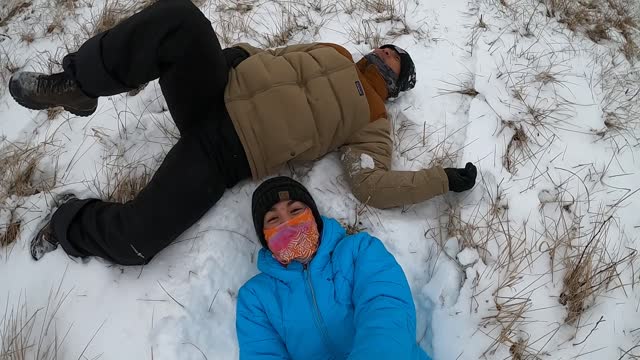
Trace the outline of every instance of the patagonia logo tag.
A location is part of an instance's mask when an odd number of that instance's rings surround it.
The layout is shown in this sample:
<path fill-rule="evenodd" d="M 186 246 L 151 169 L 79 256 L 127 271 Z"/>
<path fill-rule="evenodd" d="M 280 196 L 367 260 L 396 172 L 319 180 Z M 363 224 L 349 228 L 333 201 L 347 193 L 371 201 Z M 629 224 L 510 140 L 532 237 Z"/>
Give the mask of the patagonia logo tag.
<path fill-rule="evenodd" d="M 364 96 L 364 90 L 360 81 L 355 81 L 355 84 L 358 92 L 360 96 Z"/>

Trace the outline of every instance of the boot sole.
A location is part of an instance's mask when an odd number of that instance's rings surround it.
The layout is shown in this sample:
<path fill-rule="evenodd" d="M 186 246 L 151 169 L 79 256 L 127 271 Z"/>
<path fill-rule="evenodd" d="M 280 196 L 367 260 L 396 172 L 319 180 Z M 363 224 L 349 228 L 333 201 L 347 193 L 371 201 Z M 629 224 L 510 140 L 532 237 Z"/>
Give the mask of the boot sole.
<path fill-rule="evenodd" d="M 97 105 L 92 109 L 78 109 L 71 107 L 67 105 L 55 105 L 47 104 L 32 102 L 27 101 L 20 97 L 15 94 L 12 86 L 9 86 L 9 91 L 12 97 L 17 103 L 26 108 L 33 110 L 44 110 L 55 107 L 61 106 L 67 111 L 77 116 L 83 117 L 87 117 L 93 114 L 97 110 Z"/>

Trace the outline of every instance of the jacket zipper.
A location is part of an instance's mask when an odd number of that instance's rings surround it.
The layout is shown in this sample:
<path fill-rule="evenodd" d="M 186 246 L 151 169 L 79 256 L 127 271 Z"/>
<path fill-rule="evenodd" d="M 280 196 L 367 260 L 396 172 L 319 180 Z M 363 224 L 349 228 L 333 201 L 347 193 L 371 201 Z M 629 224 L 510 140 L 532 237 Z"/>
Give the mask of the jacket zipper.
<path fill-rule="evenodd" d="M 332 355 L 332 358 L 334 358 L 333 353 L 333 346 L 328 334 L 326 325 L 319 310 L 315 293 L 311 278 L 310 272 L 308 269 L 307 263 L 304 266 L 304 271 L 305 282 L 308 288 L 307 294 L 313 310 L 314 317 L 314 321 L 316 326 L 321 333 L 325 346 L 327 347 Z"/>

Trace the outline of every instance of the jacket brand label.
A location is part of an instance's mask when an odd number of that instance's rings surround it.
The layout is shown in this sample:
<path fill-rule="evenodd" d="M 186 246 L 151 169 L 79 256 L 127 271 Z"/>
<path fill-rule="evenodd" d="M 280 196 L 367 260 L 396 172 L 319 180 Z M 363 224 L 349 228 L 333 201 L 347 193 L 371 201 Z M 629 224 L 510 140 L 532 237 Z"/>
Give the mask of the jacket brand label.
<path fill-rule="evenodd" d="M 287 191 L 281 191 L 278 193 L 280 201 L 282 201 L 289 200 L 290 198 L 289 192 Z"/>
<path fill-rule="evenodd" d="M 355 81 L 355 84 L 358 92 L 360 96 L 364 96 L 364 90 L 360 81 Z"/>

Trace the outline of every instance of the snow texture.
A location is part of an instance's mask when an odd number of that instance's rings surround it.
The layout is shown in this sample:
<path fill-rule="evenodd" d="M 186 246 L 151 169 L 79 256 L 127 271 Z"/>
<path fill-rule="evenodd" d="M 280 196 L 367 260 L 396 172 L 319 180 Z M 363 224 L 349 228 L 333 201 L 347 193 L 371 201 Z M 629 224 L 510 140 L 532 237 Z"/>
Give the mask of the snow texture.
<path fill-rule="evenodd" d="M 288 44 L 317 41 L 340 43 L 351 51 L 356 60 L 373 48 L 364 32 L 375 33 L 409 51 L 417 67 L 418 85 L 388 104 L 394 142 L 392 168 L 413 171 L 431 166 L 460 167 L 470 160 L 478 167 L 478 184 L 469 192 L 448 194 L 417 205 L 385 210 L 362 207 L 350 192 L 336 152 L 312 164 L 293 164 L 279 173 L 296 177 L 309 188 L 322 214 L 349 224 L 359 223 L 382 241 L 404 269 L 414 296 L 417 314 L 417 340 L 436 360 L 517 358 L 568 359 L 633 359 L 640 355 L 640 293 L 637 258 L 640 218 L 638 143 L 639 65 L 627 61 L 612 38 L 597 44 L 551 17 L 541 1 L 422 0 L 379 2 L 328 1 L 246 2 L 214 0 L 198 2 L 225 46 L 243 40 L 262 47 L 274 41 L 288 22 L 283 10 L 298 19 L 287 36 Z M 44 343 L 56 341 L 59 359 L 231 359 L 239 357 L 235 328 L 235 311 L 238 288 L 257 272 L 256 256 L 260 246 L 252 225 L 250 198 L 258 183 L 247 180 L 228 190 L 221 200 L 192 227 L 144 267 L 122 267 L 96 259 L 72 259 L 59 248 L 36 263 L 30 258 L 28 245 L 56 194 L 72 191 L 82 198 L 97 197 L 110 181 L 110 169 L 129 164 L 155 170 L 178 134 L 156 80 L 136 95 L 123 94 L 100 98 L 96 114 L 87 118 L 28 110 L 15 103 L 0 84 L 0 154 L 22 144 L 39 145 L 42 152 L 33 179 L 56 179 L 54 188 L 33 194 L 0 196 L 0 235 L 12 217 L 21 221 L 20 234 L 14 243 L 0 250 L 0 302 L 9 310 L 22 307 L 32 318 L 35 337 L 48 322 Z M 66 47 L 85 39 L 86 27 L 101 14 L 107 0 L 76 2 L 73 9 L 48 0 L 35 0 L 0 29 L 0 59 L 24 70 L 57 71 Z M 613 274 L 602 291 L 586 300 L 579 321 L 569 324 L 564 284 L 571 265 L 592 238 Z M 394 3 L 399 22 L 384 9 L 363 9 L 365 3 Z M 633 114 L 624 127 L 613 125 L 625 114 Z M 362 156 L 360 167 L 373 167 L 372 159 Z M 7 15 L 11 1 L 1 5 L 0 19 Z M 2 65 L 0 77 L 6 84 L 8 74 Z M 35 35 L 33 43 L 25 41 L 24 33 Z M 471 88 L 476 96 L 460 93 Z"/>
<path fill-rule="evenodd" d="M 360 167 L 363 169 L 373 169 L 375 168 L 375 164 L 373 158 L 370 156 L 366 154 L 361 154 L 360 159 Z"/>

